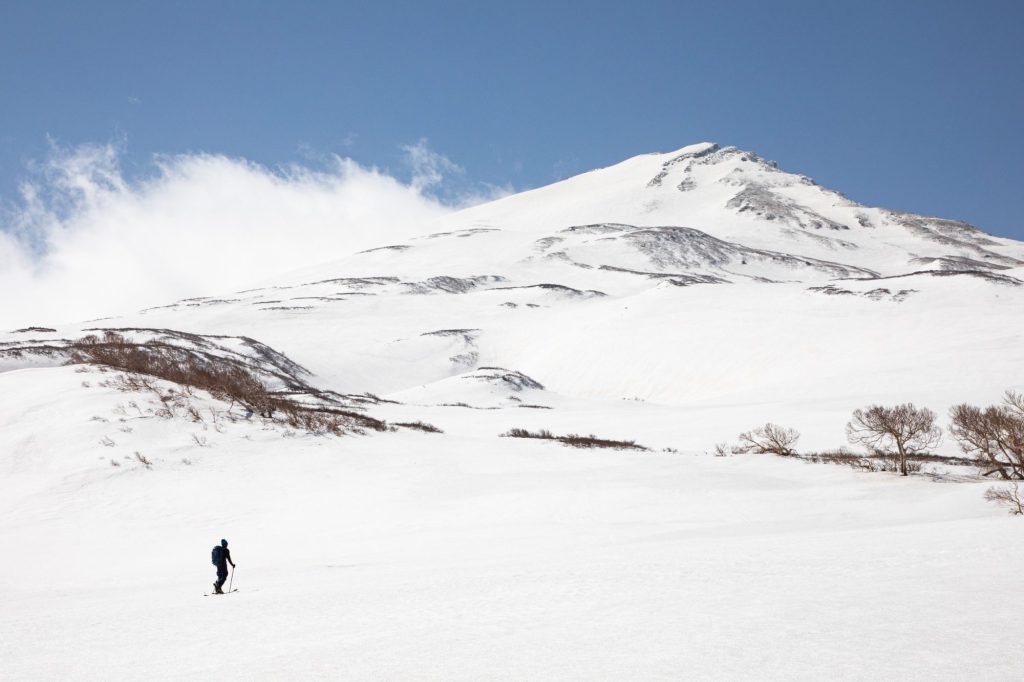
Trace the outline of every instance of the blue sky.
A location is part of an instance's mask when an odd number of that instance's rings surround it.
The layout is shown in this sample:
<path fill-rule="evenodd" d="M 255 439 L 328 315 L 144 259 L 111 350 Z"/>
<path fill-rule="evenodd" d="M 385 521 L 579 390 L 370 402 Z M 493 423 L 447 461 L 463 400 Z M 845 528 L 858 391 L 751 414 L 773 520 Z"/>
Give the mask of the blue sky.
<path fill-rule="evenodd" d="M 11 202 L 29 164 L 50 155 L 50 139 L 65 147 L 116 141 L 128 176 L 152 173 L 152 155 L 212 151 L 272 166 L 294 162 L 315 166 L 332 153 L 404 174 L 402 147 L 422 140 L 463 168 L 461 183 L 526 189 L 643 152 L 673 149 L 706 139 L 753 150 L 865 203 L 967 220 L 993 233 L 1024 239 L 1024 193 L 1020 189 L 1024 151 L 1024 50 L 1019 43 L 1024 3 L 1014 2 L 624 2 L 20 2 L 0 0 L 0 196 Z"/>

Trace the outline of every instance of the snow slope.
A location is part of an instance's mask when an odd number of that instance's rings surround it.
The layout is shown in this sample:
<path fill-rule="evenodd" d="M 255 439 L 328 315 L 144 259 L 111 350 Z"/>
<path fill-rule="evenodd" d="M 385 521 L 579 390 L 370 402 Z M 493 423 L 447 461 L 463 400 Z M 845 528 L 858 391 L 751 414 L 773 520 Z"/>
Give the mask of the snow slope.
<path fill-rule="evenodd" d="M 989 236 L 967 224 L 865 207 L 745 151 L 705 144 L 645 156 L 448 216 L 431 236 L 345 256 L 251 290 L 165 305 L 112 319 L 0 334 L 0 549 L 0 660 L 0 679 L 190 679 L 218 674 L 253 679 L 984 679 L 1024 674 L 1012 625 L 1024 605 L 1011 589 L 1024 563 L 1020 522 L 981 499 L 987 482 L 900 478 L 766 457 L 707 457 L 713 444 L 770 420 L 802 431 L 801 449 L 837 447 L 853 408 L 912 400 L 940 412 L 959 402 L 994 403 L 1006 388 L 1024 389 L 1024 244 Z M 428 421 L 444 434 L 408 430 L 339 438 L 299 433 L 198 394 L 198 418 L 159 418 L 155 396 L 118 390 L 115 373 L 65 366 L 67 341 L 111 328 L 137 340 L 153 339 L 248 367 L 273 387 L 315 402 L 362 410 L 393 423 Z M 574 450 L 555 443 L 498 437 L 512 427 L 638 440 L 649 452 Z M 219 537 L 228 537 L 239 566 L 236 595 L 202 598 L 213 574 L 205 556 Z"/>

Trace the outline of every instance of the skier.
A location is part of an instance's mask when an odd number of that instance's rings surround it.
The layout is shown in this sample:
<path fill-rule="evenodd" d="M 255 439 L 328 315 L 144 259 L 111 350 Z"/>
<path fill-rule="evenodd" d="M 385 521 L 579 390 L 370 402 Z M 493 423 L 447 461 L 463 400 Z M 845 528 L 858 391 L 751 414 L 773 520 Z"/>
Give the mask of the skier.
<path fill-rule="evenodd" d="M 219 545 L 215 546 L 212 551 L 212 562 L 217 568 L 217 581 L 213 582 L 214 589 L 216 594 L 224 594 L 222 587 L 228 576 L 227 564 L 230 563 L 234 570 L 235 565 L 231 558 L 230 552 L 228 549 L 228 543 L 226 539 L 222 539 Z"/>

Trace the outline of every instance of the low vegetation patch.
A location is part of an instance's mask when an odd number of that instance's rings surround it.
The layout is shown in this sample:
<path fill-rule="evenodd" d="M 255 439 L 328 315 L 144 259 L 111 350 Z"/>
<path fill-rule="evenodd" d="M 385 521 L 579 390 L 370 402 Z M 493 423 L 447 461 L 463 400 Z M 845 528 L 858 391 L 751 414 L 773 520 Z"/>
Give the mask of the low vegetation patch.
<path fill-rule="evenodd" d="M 647 447 L 641 445 L 632 440 L 616 440 L 600 438 L 592 434 L 588 435 L 570 434 L 562 436 L 557 436 L 545 429 L 535 432 L 520 428 L 513 428 L 499 436 L 505 437 L 551 440 L 559 442 L 566 446 L 580 448 L 598 448 L 621 449 L 648 451 Z"/>
<path fill-rule="evenodd" d="M 90 335 L 72 343 L 69 347 L 71 364 L 91 364 L 125 372 L 113 385 L 120 390 L 153 393 L 161 404 L 156 414 L 163 417 L 185 416 L 195 422 L 202 421 L 199 411 L 193 406 L 191 399 L 195 390 L 205 391 L 215 399 L 229 403 L 228 412 L 237 405 L 262 418 L 282 422 L 292 428 L 315 434 L 340 435 L 351 432 L 361 433 L 365 429 L 384 432 L 388 427 L 386 422 L 355 411 L 319 405 L 307 405 L 272 391 L 251 368 L 228 359 L 151 340 L 139 344 L 115 332 L 108 331 L 101 337 Z M 158 379 L 180 385 L 180 390 L 161 388 Z"/>
<path fill-rule="evenodd" d="M 429 433 L 443 433 L 443 430 L 432 424 L 426 423 L 422 421 L 416 421 L 414 422 L 394 422 L 392 426 L 416 430 Z"/>
<path fill-rule="evenodd" d="M 875 452 L 865 455 L 858 454 L 844 448 L 840 448 L 836 450 L 797 455 L 797 458 L 810 462 L 844 465 L 860 470 L 872 472 L 901 472 L 901 465 L 899 457 L 887 452 Z M 944 459 L 933 455 L 925 456 L 908 455 L 905 465 L 907 473 L 918 473 L 922 471 L 924 461 L 940 461 Z"/>

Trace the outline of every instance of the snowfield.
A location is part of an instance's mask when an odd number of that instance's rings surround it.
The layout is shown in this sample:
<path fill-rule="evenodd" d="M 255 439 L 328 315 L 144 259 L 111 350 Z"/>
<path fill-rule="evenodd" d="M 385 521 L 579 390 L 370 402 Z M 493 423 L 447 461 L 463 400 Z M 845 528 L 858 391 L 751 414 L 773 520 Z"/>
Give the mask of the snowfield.
<path fill-rule="evenodd" d="M 865 207 L 745 151 L 704 144 L 635 159 L 445 217 L 425 237 L 342 257 L 249 290 L 174 303 L 109 319 L 0 335 L 0 680 L 262 679 L 445 680 L 801 679 L 900 680 L 1016 679 L 1024 676 L 1024 653 L 1016 627 L 1024 608 L 1018 585 L 1024 562 L 1023 521 L 982 498 L 990 483 L 970 468 L 933 465 L 911 478 L 764 455 L 712 456 L 713 446 L 770 420 L 801 431 L 800 451 L 839 447 L 853 408 L 913 401 L 945 415 L 956 403 L 992 404 L 1008 389 L 1024 390 L 1024 245 L 957 222 Z M 443 434 L 407 429 L 340 436 L 313 435 L 196 391 L 182 408 L 163 415 L 156 391 L 124 391 L 119 372 L 69 362 L 68 342 L 106 329 L 241 365 L 296 400 L 357 410 L 392 424 L 430 423 Z M 637 441 L 649 451 L 577 449 L 546 440 L 499 437 L 514 427 Z M 211 597 L 210 547 L 227 537 L 237 566 L 234 594 Z M 960 454 L 948 435 L 938 452 Z"/>

